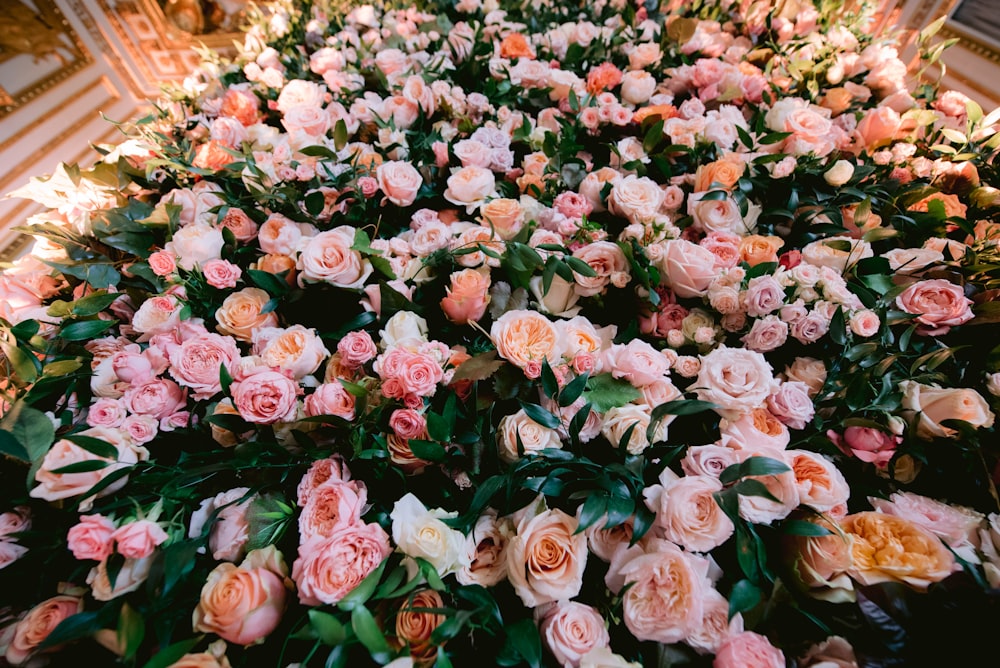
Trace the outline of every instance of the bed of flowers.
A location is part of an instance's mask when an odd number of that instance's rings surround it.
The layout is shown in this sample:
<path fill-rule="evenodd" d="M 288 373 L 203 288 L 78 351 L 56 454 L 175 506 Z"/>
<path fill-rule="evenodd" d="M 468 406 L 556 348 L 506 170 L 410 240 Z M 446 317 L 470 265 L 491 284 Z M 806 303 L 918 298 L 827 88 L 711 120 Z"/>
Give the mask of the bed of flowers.
<path fill-rule="evenodd" d="M 912 62 L 902 63 L 896 34 L 877 35 L 868 9 L 835 2 L 519 2 L 464 0 L 420 8 L 291 3 L 256 11 L 233 60 L 205 51 L 202 69 L 159 99 L 150 115 L 119 124 L 124 136 L 89 169 L 67 164 L 14 193 L 46 205 L 24 228 L 36 244 L 0 276 L 2 380 L 0 539 L 0 652 L 6 665 L 309 666 L 917 666 L 980 656 L 1000 615 L 1000 526 L 994 422 L 1000 388 L 1000 174 L 995 163 L 1000 115 L 934 83 L 945 44 L 923 30 Z"/>

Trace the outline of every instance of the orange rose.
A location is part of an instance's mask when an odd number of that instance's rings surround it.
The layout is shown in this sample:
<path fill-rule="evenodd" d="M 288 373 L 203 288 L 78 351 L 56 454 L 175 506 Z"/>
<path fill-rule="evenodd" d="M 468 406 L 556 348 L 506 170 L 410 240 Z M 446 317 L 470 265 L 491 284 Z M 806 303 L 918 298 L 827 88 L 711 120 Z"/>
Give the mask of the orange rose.
<path fill-rule="evenodd" d="M 833 116 L 837 116 L 847 110 L 850 106 L 853 96 L 846 88 L 842 87 L 830 88 L 821 99 L 819 105 L 825 108 L 830 109 Z"/>
<path fill-rule="evenodd" d="M 757 235 L 750 235 L 741 239 L 739 243 L 740 260 L 752 266 L 767 262 L 778 262 L 777 251 L 784 245 L 784 241 L 778 237 Z"/>
<path fill-rule="evenodd" d="M 481 206 L 480 211 L 482 215 L 484 224 L 492 228 L 497 236 L 505 240 L 510 240 L 520 231 L 524 223 L 524 214 L 518 201 L 512 199 L 501 198 L 492 200 Z"/>
<path fill-rule="evenodd" d="M 955 194 L 935 193 L 925 197 L 908 207 L 909 211 L 928 212 L 930 203 L 934 201 L 939 201 L 943 206 L 946 217 L 951 217 L 955 216 L 965 218 L 967 211 L 967 206 L 961 202 Z"/>
<path fill-rule="evenodd" d="M 284 610 L 286 593 L 282 578 L 266 568 L 243 568 L 227 562 L 219 565 L 209 574 L 194 614 L 194 630 L 202 632 L 215 633 L 227 641 L 242 645 L 256 644 L 274 630 L 280 621 Z"/>
<path fill-rule="evenodd" d="M 864 585 L 895 581 L 904 583 L 923 591 L 932 583 L 942 580 L 959 568 L 953 555 L 939 538 L 909 520 L 878 512 L 870 511 L 850 515 L 843 520 L 842 527 L 853 539 L 852 553 L 853 563 L 848 572 L 856 580 Z"/>
<path fill-rule="evenodd" d="M 633 116 L 633 122 L 640 123 L 647 118 L 652 116 L 656 116 L 664 120 L 672 118 L 678 115 L 677 109 L 672 105 L 664 104 L 658 105 L 650 105 L 636 110 Z"/>
<path fill-rule="evenodd" d="M 223 143 L 216 140 L 211 140 L 198 148 L 195 158 L 192 164 L 196 167 L 206 169 L 219 170 L 236 160 L 226 149 Z"/>
<path fill-rule="evenodd" d="M 530 45 L 525 37 L 519 33 L 509 33 L 502 41 L 500 47 L 500 56 L 503 58 L 521 58 L 534 59 L 535 55 Z"/>
<path fill-rule="evenodd" d="M 738 159 L 724 159 L 699 166 L 696 172 L 694 190 L 699 193 L 713 189 L 713 184 L 717 184 L 727 190 L 731 189 L 743 174 L 746 166 L 744 162 Z"/>
<path fill-rule="evenodd" d="M 294 286 L 296 277 L 296 263 L 294 259 L 288 255 L 278 254 L 268 254 L 261 257 L 257 262 L 257 269 L 263 271 L 274 274 L 279 274 L 286 271 L 285 280 L 290 286 Z"/>
<path fill-rule="evenodd" d="M 274 327 L 279 324 L 276 312 L 261 313 L 264 307 L 270 299 L 270 295 L 266 291 L 256 288 L 245 288 L 229 295 L 215 314 L 218 332 L 232 336 L 241 341 L 250 342 L 254 331 L 264 327 Z"/>
<path fill-rule="evenodd" d="M 490 283 L 490 274 L 472 269 L 465 269 L 451 275 L 450 285 L 446 290 L 447 294 L 441 301 L 442 309 L 449 320 L 458 324 L 464 324 L 477 321 L 482 318 L 490 299 L 489 291 Z"/>
<path fill-rule="evenodd" d="M 444 604 L 440 594 L 431 589 L 424 589 L 412 595 L 407 604 L 396 616 L 395 630 L 398 639 L 409 646 L 409 650 L 415 666 L 426 666 L 433 663 L 437 653 L 437 646 L 431 642 L 431 634 L 445 619 L 444 615 L 425 611 L 421 609 L 441 609 Z"/>

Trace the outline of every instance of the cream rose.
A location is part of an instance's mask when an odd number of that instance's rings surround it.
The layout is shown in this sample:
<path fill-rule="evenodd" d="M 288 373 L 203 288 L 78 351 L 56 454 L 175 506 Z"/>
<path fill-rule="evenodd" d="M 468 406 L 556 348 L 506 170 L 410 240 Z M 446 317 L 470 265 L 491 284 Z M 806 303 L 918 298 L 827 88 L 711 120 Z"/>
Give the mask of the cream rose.
<path fill-rule="evenodd" d="M 416 199 L 423 180 L 420 174 L 413 165 L 405 161 L 388 161 L 378 166 L 376 173 L 379 186 L 389 201 L 398 206 L 404 207 L 412 205 Z"/>
<path fill-rule="evenodd" d="M 496 192 L 496 182 L 493 172 L 486 168 L 472 165 L 460 169 L 450 176 L 447 181 L 447 188 L 444 193 L 445 199 L 454 204 L 465 206 L 470 213 Z"/>
<path fill-rule="evenodd" d="M 360 252 L 352 249 L 355 237 L 355 228 L 345 225 L 315 235 L 303 241 L 303 245 L 297 261 L 300 282 L 324 282 L 337 287 L 349 289 L 360 289 L 374 270 L 370 262 L 362 256 Z"/>
<path fill-rule="evenodd" d="M 748 350 L 720 346 L 702 358 L 702 363 L 694 387 L 699 399 L 715 403 L 724 415 L 736 417 L 740 414 L 749 412 L 755 408 L 762 406 L 777 384 L 771 367 L 762 354 Z"/>
<path fill-rule="evenodd" d="M 503 461 L 510 463 L 518 460 L 523 455 L 519 453 L 519 442 L 524 455 L 535 454 L 544 449 L 561 449 L 562 445 L 557 431 L 543 426 L 531 419 L 523 409 L 512 415 L 504 416 L 500 421 L 497 428 L 497 440 L 498 454 Z"/>
<path fill-rule="evenodd" d="M 943 421 L 951 419 L 964 421 L 976 428 L 988 428 L 993 425 L 995 416 L 985 399 L 977 392 L 970 388 L 942 388 L 935 386 L 922 384 L 911 380 L 904 380 L 898 386 L 903 393 L 902 408 L 916 418 L 916 430 L 919 437 L 926 439 L 938 437 L 953 437 L 959 432 L 942 424 Z"/>
<path fill-rule="evenodd" d="M 559 354 L 559 343 L 556 328 L 544 315 L 533 311 L 513 310 L 505 313 L 492 324 L 490 336 L 500 356 L 522 368 L 533 362 L 540 364 L 543 359 L 547 359 L 551 365 L 557 362 Z"/>
<path fill-rule="evenodd" d="M 469 566 L 470 562 L 469 556 L 465 548 L 466 539 L 462 533 L 447 526 L 442 520 L 457 517 L 457 512 L 448 512 L 441 509 L 428 510 L 413 493 L 409 493 L 396 502 L 390 515 L 392 522 L 392 537 L 399 551 L 410 557 L 417 557 L 425 559 L 433 565 L 439 574 L 443 576 Z"/>

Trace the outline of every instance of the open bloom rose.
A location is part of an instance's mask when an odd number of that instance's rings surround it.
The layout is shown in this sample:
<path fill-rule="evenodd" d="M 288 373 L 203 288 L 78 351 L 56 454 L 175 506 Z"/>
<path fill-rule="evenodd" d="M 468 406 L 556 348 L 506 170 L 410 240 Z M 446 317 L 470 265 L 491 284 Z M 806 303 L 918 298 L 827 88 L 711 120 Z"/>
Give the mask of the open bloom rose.
<path fill-rule="evenodd" d="M 426 611 L 443 608 L 444 604 L 440 594 L 432 589 L 423 589 L 411 595 L 403 608 L 396 614 L 395 627 L 396 637 L 409 646 L 410 655 L 416 665 L 430 665 L 437 653 L 437 647 L 431 639 L 432 632 L 447 619 L 443 614 Z"/>
<path fill-rule="evenodd" d="M 466 546 L 469 564 L 456 571 L 456 579 L 463 585 L 478 584 L 485 587 L 494 586 L 507 577 L 506 551 L 509 541 L 515 530 L 510 520 L 497 518 L 494 511 L 489 511 L 479 518 L 467 537 Z"/>
<path fill-rule="evenodd" d="M 699 399 L 715 403 L 725 414 L 738 415 L 749 412 L 763 404 L 777 384 L 770 366 L 762 354 L 749 350 L 720 346 L 704 356 L 694 387 Z"/>
<path fill-rule="evenodd" d="M 943 388 L 923 384 L 910 380 L 904 380 L 898 386 L 903 393 L 902 408 L 917 418 L 916 428 L 918 436 L 925 439 L 940 437 L 952 437 L 959 432 L 951 428 L 944 426 L 941 422 L 952 419 L 965 421 L 976 428 L 993 426 L 995 416 L 985 399 L 975 390 L 968 388 Z"/>
<path fill-rule="evenodd" d="M 379 186 L 389 201 L 398 206 L 404 207 L 412 205 L 415 200 L 423 181 L 421 175 L 413 165 L 406 161 L 388 161 L 379 165 L 376 171 Z"/>
<path fill-rule="evenodd" d="M 500 356 L 522 368 L 526 367 L 530 362 L 540 363 L 545 358 L 552 364 L 556 363 L 559 343 L 556 328 L 544 315 L 534 311 L 513 310 L 505 313 L 493 323 L 490 334 Z"/>
<path fill-rule="evenodd" d="M 316 538 L 301 545 L 298 559 L 293 563 L 292 576 L 297 585 L 300 600 L 304 605 L 313 606 L 336 603 L 358 586 L 391 552 L 388 536 L 379 525 L 358 523 L 337 531 L 327 538 Z"/>
<path fill-rule="evenodd" d="M 724 489 L 722 484 L 716 477 L 701 475 L 683 477 L 667 485 L 662 493 L 657 511 L 657 523 L 662 529 L 666 538 L 690 551 L 707 552 L 723 544 L 735 532 L 735 526 L 715 500 L 713 494 Z"/>
<path fill-rule="evenodd" d="M 705 296 L 710 285 L 717 275 L 715 264 L 716 256 L 709 250 L 686 240 L 678 239 L 662 242 L 663 252 L 657 265 L 661 272 L 662 283 L 673 290 L 678 297 L 687 298 Z"/>
<path fill-rule="evenodd" d="M 230 335 L 240 341 L 249 342 L 255 329 L 265 327 L 275 327 L 278 323 L 277 314 L 273 311 L 263 313 L 264 306 L 270 301 L 270 295 L 265 291 L 258 288 L 245 288 L 227 296 L 220 307 L 214 314 L 217 321 L 217 329 L 220 333 Z"/>
<path fill-rule="evenodd" d="M 25 664 L 39 646 L 63 620 L 83 610 L 83 599 L 75 596 L 61 595 L 49 599 L 33 607 L 14 627 L 13 634 L 3 657 L 13 665 Z"/>
<path fill-rule="evenodd" d="M 315 330 L 306 328 L 301 325 L 293 325 L 285 329 L 275 328 L 264 328 L 256 330 L 253 335 L 254 352 L 265 365 L 289 371 L 294 379 L 299 380 L 315 372 L 330 354 Z"/>
<path fill-rule="evenodd" d="M 299 517 L 299 531 L 300 539 L 303 543 L 317 536 L 328 537 L 338 530 L 360 522 L 361 515 L 366 511 L 367 491 L 365 485 L 354 482 L 341 482 L 329 481 L 314 489 L 310 494 Z"/>
<path fill-rule="evenodd" d="M 907 313 L 917 315 L 916 322 L 920 324 L 917 331 L 922 334 L 936 336 L 946 334 L 952 326 L 960 325 L 972 319 L 972 300 L 966 297 L 961 287 L 956 285 L 945 279 L 932 279 L 913 283 L 897 296 L 896 303 L 899 308 Z"/>
<path fill-rule="evenodd" d="M 782 548 L 787 557 L 789 567 L 789 580 L 799 587 L 804 589 L 811 597 L 831 602 L 841 602 L 854 600 L 854 586 L 847 573 L 852 563 L 853 537 L 830 520 L 812 520 L 831 533 L 820 536 L 806 536 L 787 534 L 782 537 Z"/>
<path fill-rule="evenodd" d="M 396 502 L 390 515 L 392 522 L 392 537 L 399 550 L 408 556 L 422 558 L 431 563 L 442 577 L 468 564 L 468 556 L 465 549 L 465 536 L 460 532 L 447 526 L 442 520 L 458 516 L 456 512 L 447 512 L 441 509 L 427 509 L 413 493 L 409 493 Z"/>
<path fill-rule="evenodd" d="M 524 605 L 531 608 L 547 602 L 571 599 L 579 593 L 588 553 L 586 533 L 576 533 L 578 520 L 557 509 L 543 511 L 533 517 L 526 517 L 519 523 L 516 535 L 511 539 L 507 553 L 508 578 Z"/>
<path fill-rule="evenodd" d="M 519 441 L 524 455 L 535 454 L 544 449 L 559 449 L 563 446 L 557 431 L 539 424 L 529 417 L 522 409 L 511 415 L 503 416 L 497 428 L 497 439 L 498 453 L 501 459 L 507 462 L 513 462 L 521 458 L 519 450 Z"/>
<path fill-rule="evenodd" d="M 234 405 L 242 417 L 249 422 L 260 424 L 271 424 L 294 419 L 297 407 L 297 396 L 301 391 L 297 383 L 286 375 L 266 367 L 257 367 L 234 381 L 231 387 Z"/>
<path fill-rule="evenodd" d="M 973 544 L 978 543 L 979 537 L 977 533 L 985 518 L 982 514 L 970 508 L 948 504 L 928 497 L 909 492 L 895 492 L 888 499 L 868 498 L 875 510 L 912 521 L 938 536 L 954 549 L 965 551 L 964 556 L 974 558 L 972 551 Z"/>
<path fill-rule="evenodd" d="M 539 631 L 546 646 L 562 667 L 577 668 L 583 655 L 597 647 L 608 646 L 610 639 L 603 617 L 595 608 L 575 601 L 561 601 L 544 607 L 539 624 Z"/>
<path fill-rule="evenodd" d="M 113 535 L 115 528 L 114 523 L 108 518 L 98 514 L 80 516 L 80 521 L 69 530 L 67 537 L 67 546 L 76 558 L 82 560 L 87 559 L 101 561 L 112 554 L 114 544 Z"/>
<path fill-rule="evenodd" d="M 360 252 L 352 249 L 355 236 L 355 228 L 344 225 L 315 235 L 305 240 L 297 261 L 300 282 L 324 282 L 337 287 L 351 289 L 360 289 L 373 271 L 371 263 L 362 256 Z"/>
<path fill-rule="evenodd" d="M 842 529 L 853 537 L 852 555 L 853 561 L 849 574 L 862 585 L 870 585 L 882 582 L 901 582 L 922 591 L 932 583 L 942 580 L 959 568 L 953 555 L 938 537 L 910 521 L 899 517 L 877 512 L 860 512 L 846 517 L 842 522 Z"/>
<path fill-rule="evenodd" d="M 179 345 L 169 349 L 170 373 L 179 384 L 193 390 L 193 398 L 200 401 L 211 397 L 221 391 L 220 369 L 224 367 L 231 374 L 241 354 L 233 338 L 213 333 L 206 332 L 186 339 Z"/>
<path fill-rule="evenodd" d="M 783 668 L 786 664 L 783 652 L 772 645 L 766 637 L 750 631 L 744 631 L 727 639 L 719 649 L 713 661 L 713 668 Z"/>
<path fill-rule="evenodd" d="M 447 188 L 444 194 L 445 199 L 454 204 L 466 206 L 468 211 L 472 211 L 496 192 L 496 182 L 493 172 L 483 167 L 470 165 L 459 169 L 447 179 Z"/>
<path fill-rule="evenodd" d="M 241 645 L 248 645 L 260 642 L 277 627 L 281 620 L 285 605 L 286 591 L 282 578 L 266 568 L 246 568 L 229 563 L 222 563 L 210 572 L 202 589 L 199 601 L 193 615 L 193 629 L 198 632 L 213 633 L 230 642 Z"/>

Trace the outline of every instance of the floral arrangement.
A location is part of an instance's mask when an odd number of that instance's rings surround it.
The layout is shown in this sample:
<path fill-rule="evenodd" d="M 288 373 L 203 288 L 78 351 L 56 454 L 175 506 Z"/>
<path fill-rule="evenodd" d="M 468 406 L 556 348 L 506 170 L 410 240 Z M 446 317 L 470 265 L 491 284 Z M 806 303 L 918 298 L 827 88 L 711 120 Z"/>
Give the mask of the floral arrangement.
<path fill-rule="evenodd" d="M 250 666 L 640 666 L 913 666 L 977 654 L 998 614 L 1000 528 L 994 424 L 1000 391 L 997 121 L 960 92 L 942 92 L 929 72 L 943 72 L 935 24 L 919 34 L 914 62 L 901 62 L 897 34 L 875 35 L 872 11 L 860 3 L 728 0 L 650 3 L 465 0 L 414 7 L 342 6 L 316 1 L 253 9 L 244 42 L 231 61 L 206 50 L 202 69 L 165 93 L 148 116 L 118 125 L 124 137 L 88 169 L 68 164 L 14 193 L 47 206 L 23 228 L 36 245 L 0 275 L 2 384 L 0 539 L 0 650 L 7 665 Z"/>

